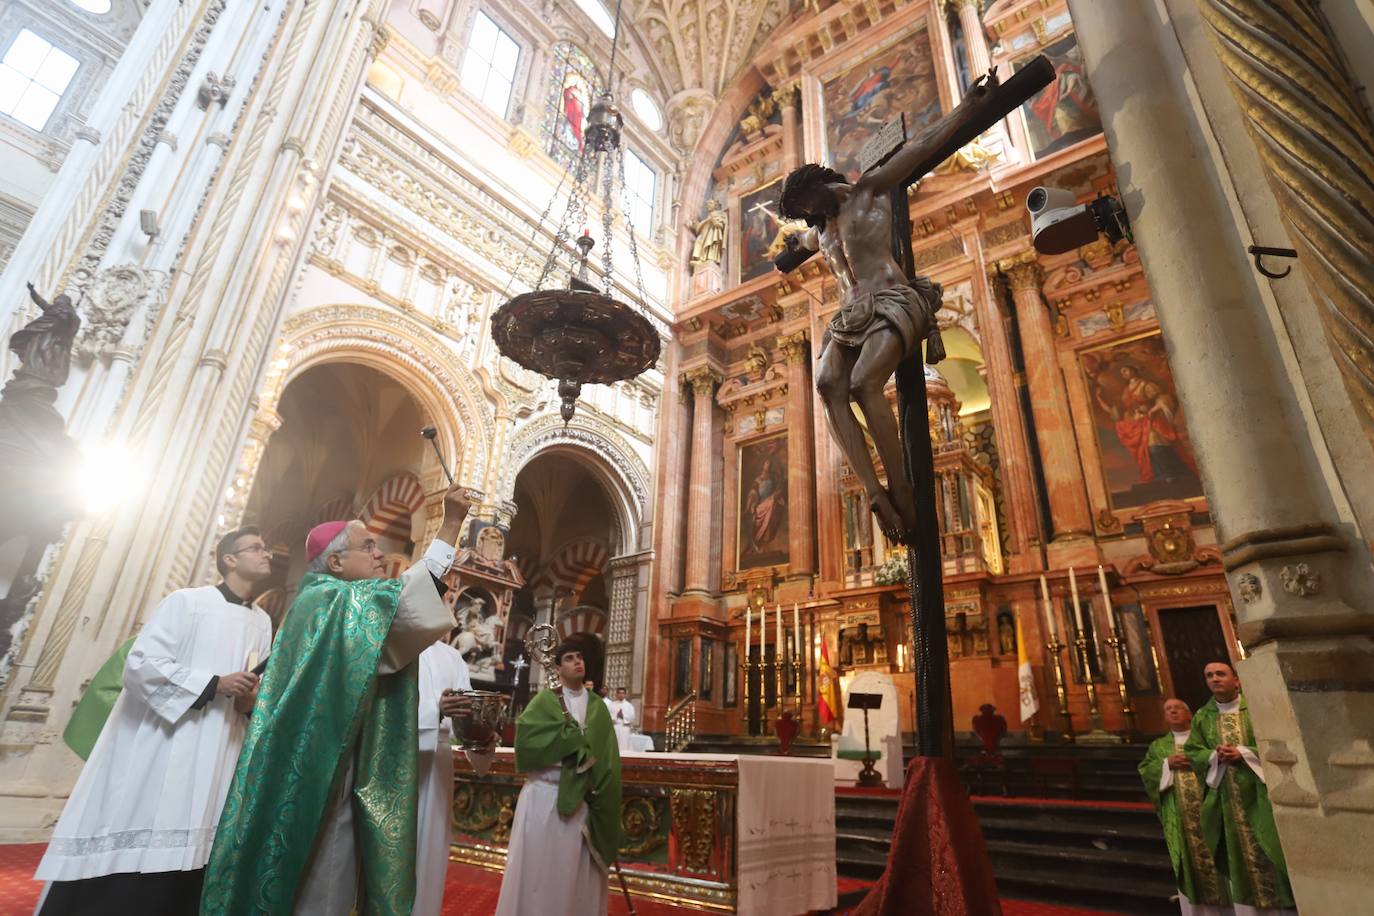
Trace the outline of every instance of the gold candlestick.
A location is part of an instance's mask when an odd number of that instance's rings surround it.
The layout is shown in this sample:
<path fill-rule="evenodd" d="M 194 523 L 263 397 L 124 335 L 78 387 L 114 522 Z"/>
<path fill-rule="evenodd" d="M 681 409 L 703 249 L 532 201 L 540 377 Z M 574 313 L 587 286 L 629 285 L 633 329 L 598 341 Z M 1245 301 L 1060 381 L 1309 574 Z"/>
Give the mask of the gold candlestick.
<path fill-rule="evenodd" d="M 1075 640 L 1082 668 L 1089 704 L 1089 710 L 1092 726 L 1090 731 L 1079 736 L 1079 742 L 1084 743 L 1121 743 L 1123 739 L 1118 735 L 1107 732 L 1104 728 L 1097 697 L 1096 685 L 1093 679 L 1086 637 L 1082 630 L 1078 630 Z"/>
<path fill-rule="evenodd" d="M 1106 639 L 1115 657 L 1118 680 L 1118 688 L 1122 712 L 1125 723 L 1125 739 L 1130 741 L 1136 733 L 1135 712 L 1130 698 L 1126 679 L 1124 657 L 1124 648 L 1113 621 L 1113 633 Z"/>
<path fill-rule="evenodd" d="M 1063 720 L 1062 738 L 1067 743 L 1073 743 L 1075 739 L 1071 716 L 1068 706 L 1066 683 L 1062 660 L 1060 653 L 1065 645 L 1057 641 L 1056 635 L 1052 636 L 1046 647 L 1051 656 L 1055 682 L 1055 687 L 1059 710 L 1059 714 Z"/>

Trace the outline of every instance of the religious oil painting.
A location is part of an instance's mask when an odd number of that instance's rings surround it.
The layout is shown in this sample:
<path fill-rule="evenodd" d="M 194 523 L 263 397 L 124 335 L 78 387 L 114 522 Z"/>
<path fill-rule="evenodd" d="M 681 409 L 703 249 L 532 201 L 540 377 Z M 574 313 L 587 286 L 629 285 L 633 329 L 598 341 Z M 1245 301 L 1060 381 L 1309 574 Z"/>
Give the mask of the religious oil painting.
<path fill-rule="evenodd" d="M 687 696 L 692 688 L 692 640 L 688 638 L 677 638 L 676 646 L 675 670 L 674 674 L 675 696 L 679 698 Z"/>
<path fill-rule="evenodd" d="M 778 214 L 778 202 L 781 186 L 780 181 L 766 185 L 740 197 L 740 240 L 737 248 L 740 268 L 740 281 L 745 282 L 774 270 L 769 252 L 775 249 L 781 251 L 783 223 Z"/>
<path fill-rule="evenodd" d="M 1154 658 L 1151 648 L 1151 636 L 1149 624 L 1139 604 L 1130 604 L 1116 607 L 1127 666 L 1127 686 L 1133 696 L 1159 696 L 1159 689 Z"/>
<path fill-rule="evenodd" d="M 738 569 L 742 570 L 785 564 L 789 561 L 788 538 L 787 438 L 785 433 L 740 445 L 738 449 Z"/>
<path fill-rule="evenodd" d="M 908 136 L 942 116 L 934 60 L 928 31 L 923 24 L 914 31 L 864 58 L 840 74 L 827 79 L 822 89 L 826 125 L 826 143 L 832 167 L 856 181 L 860 173 L 859 154 L 864 144 L 887 122 L 905 113 Z"/>
<path fill-rule="evenodd" d="M 1113 510 L 1137 507 L 1159 500 L 1184 500 L 1204 495 L 1183 408 L 1180 402 L 1162 341 L 1158 331 L 1083 352 L 1081 360 L 1106 487 Z"/>
<path fill-rule="evenodd" d="M 1101 132 L 1101 125 L 1097 104 L 1087 77 L 1081 51 L 1074 35 L 1070 34 L 1044 48 L 1043 52 L 1054 66 L 1057 76 L 1055 83 L 1045 88 L 1022 106 L 1033 152 L 1036 158 L 1041 158 Z"/>
<path fill-rule="evenodd" d="M 737 645 L 733 642 L 724 642 L 723 647 L 723 659 L 722 672 L 723 690 L 722 705 L 729 707 L 737 706 L 738 700 L 738 672 L 739 662 Z"/>
<path fill-rule="evenodd" d="M 707 637 L 701 637 L 701 660 L 699 680 L 698 695 L 702 700 L 710 700 L 714 697 L 715 667 L 714 663 L 716 641 Z"/>

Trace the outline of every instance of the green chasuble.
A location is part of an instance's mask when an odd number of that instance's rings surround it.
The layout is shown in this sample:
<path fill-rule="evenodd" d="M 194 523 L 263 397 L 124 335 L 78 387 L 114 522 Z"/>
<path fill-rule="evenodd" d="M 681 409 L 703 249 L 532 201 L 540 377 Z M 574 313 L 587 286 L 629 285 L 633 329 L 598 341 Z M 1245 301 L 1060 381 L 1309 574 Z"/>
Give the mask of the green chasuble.
<path fill-rule="evenodd" d="M 1179 751 L 1172 734 L 1165 734 L 1151 743 L 1146 756 L 1138 768 L 1146 792 L 1150 797 L 1162 826 L 1179 890 L 1193 903 L 1220 906 L 1230 904 L 1224 883 L 1202 833 L 1201 816 L 1204 794 L 1203 776 L 1194 770 L 1173 770 L 1173 783 L 1161 794 L 1160 783 L 1169 757 Z"/>
<path fill-rule="evenodd" d="M 558 695 L 547 688 L 535 695 L 517 719 L 515 743 L 515 769 L 523 773 L 561 765 L 557 810 L 562 817 L 570 817 L 585 799 L 588 806 L 587 837 L 594 861 L 604 870 L 617 859 L 620 843 L 621 774 L 618 746 L 609 712 L 604 701 L 594 694 L 588 697 L 585 732 L 570 716 L 565 715 Z"/>
<path fill-rule="evenodd" d="M 1229 877 L 1232 901 L 1259 908 L 1294 908 L 1294 901 L 1266 787 L 1245 762 L 1222 766 L 1223 775 L 1217 788 L 1208 790 L 1202 807 L 1202 831 L 1222 871 Z M 1211 752 L 1223 743 L 1256 750 L 1256 744 L 1246 701 L 1242 695 L 1237 712 L 1221 714 L 1215 697 L 1196 712 L 1185 750 L 1197 772 L 1207 774 Z"/>
<path fill-rule="evenodd" d="M 414 898 L 417 801 L 418 709 L 417 665 L 413 663 L 393 675 L 378 676 L 378 664 L 405 584 L 401 579 L 345 581 L 323 574 L 308 574 L 283 622 L 267 665 L 206 871 L 201 913 L 237 916 L 290 914 L 337 784 L 353 762 L 352 805 L 361 866 L 358 912 L 367 916 L 407 916 Z"/>
<path fill-rule="evenodd" d="M 128 655 L 137 636 L 130 638 L 115 651 L 96 673 L 75 708 L 63 735 L 64 742 L 84 761 L 88 758 L 123 688 L 123 672 Z"/>

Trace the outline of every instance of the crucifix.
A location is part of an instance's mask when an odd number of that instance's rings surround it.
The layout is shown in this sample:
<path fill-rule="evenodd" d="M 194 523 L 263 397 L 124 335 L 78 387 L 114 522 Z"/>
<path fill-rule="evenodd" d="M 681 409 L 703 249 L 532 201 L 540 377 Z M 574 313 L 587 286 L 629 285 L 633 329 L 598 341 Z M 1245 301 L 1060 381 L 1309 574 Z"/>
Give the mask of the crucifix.
<path fill-rule="evenodd" d="M 790 273 L 817 251 L 822 252 L 839 289 L 840 309 L 829 324 L 818 362 L 816 384 L 838 445 L 864 486 L 872 510 L 889 541 L 907 545 L 913 657 L 917 684 L 917 754 L 922 757 L 948 757 L 953 751 L 952 717 L 933 458 L 927 423 L 927 403 L 921 343 L 926 341 L 926 360 L 933 365 L 944 355 L 934 314 L 941 306 L 941 286 L 916 273 L 906 192 L 926 174 L 1054 80 L 1054 68 L 1042 54 L 1023 67 L 1001 85 L 994 70 L 978 80 L 954 109 L 908 140 L 904 115 L 884 125 L 859 153 L 863 172 L 855 184 L 833 170 L 814 164 L 803 165 L 786 177 L 779 201 L 783 218 L 805 220 L 810 229 L 789 239 L 787 249 L 773 260 L 778 270 Z M 850 400 L 863 412 L 888 481 L 881 483 Z M 899 413 L 895 421 L 883 391 L 895 371 Z"/>

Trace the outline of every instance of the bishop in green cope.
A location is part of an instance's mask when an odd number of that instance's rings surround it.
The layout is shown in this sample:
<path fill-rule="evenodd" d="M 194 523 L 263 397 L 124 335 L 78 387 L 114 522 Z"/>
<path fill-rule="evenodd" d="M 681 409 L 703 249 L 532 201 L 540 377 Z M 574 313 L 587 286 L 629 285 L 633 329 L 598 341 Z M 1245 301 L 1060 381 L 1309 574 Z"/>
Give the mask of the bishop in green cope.
<path fill-rule="evenodd" d="M 445 495 L 443 524 L 422 560 L 397 579 L 382 579 L 384 555 L 361 520 L 319 524 L 307 538 L 308 569 L 273 646 L 210 857 L 201 904 L 201 914 L 281 914 L 404 916 L 411 913 L 415 894 L 418 766 L 418 658 L 422 651 L 451 630 L 453 623 L 439 579 L 452 564 L 455 544 L 470 505 L 462 491 L 455 487 Z"/>
<path fill-rule="evenodd" d="M 1216 661 L 1206 665 L 1203 673 L 1213 696 L 1194 716 L 1185 750 L 1196 772 L 1204 773 L 1208 790 L 1202 809 L 1202 832 L 1228 882 L 1236 913 L 1242 916 L 1276 916 L 1281 913 L 1297 913 L 1262 769 L 1247 704 L 1240 690 L 1240 680 L 1230 662 Z"/>
<path fill-rule="evenodd" d="M 1223 916 L 1232 912 L 1224 881 L 1203 835 L 1201 819 L 1205 789 L 1200 772 L 1196 771 L 1183 749 L 1190 735 L 1192 712 L 1184 701 L 1172 697 L 1164 702 L 1164 717 L 1172 732 L 1155 739 L 1138 768 L 1146 791 L 1154 805 L 1162 826 L 1180 893 L 1179 903 L 1182 916 Z"/>
<path fill-rule="evenodd" d="M 516 720 L 515 767 L 526 779 L 517 801 L 496 916 L 528 916 L 557 911 L 568 916 L 603 916 L 607 912 L 608 870 L 616 859 L 621 839 L 620 822 L 621 787 L 619 750 L 607 704 L 583 684 L 586 672 L 582 647 L 595 638 L 565 640 L 555 650 L 560 686 L 539 691 Z"/>

